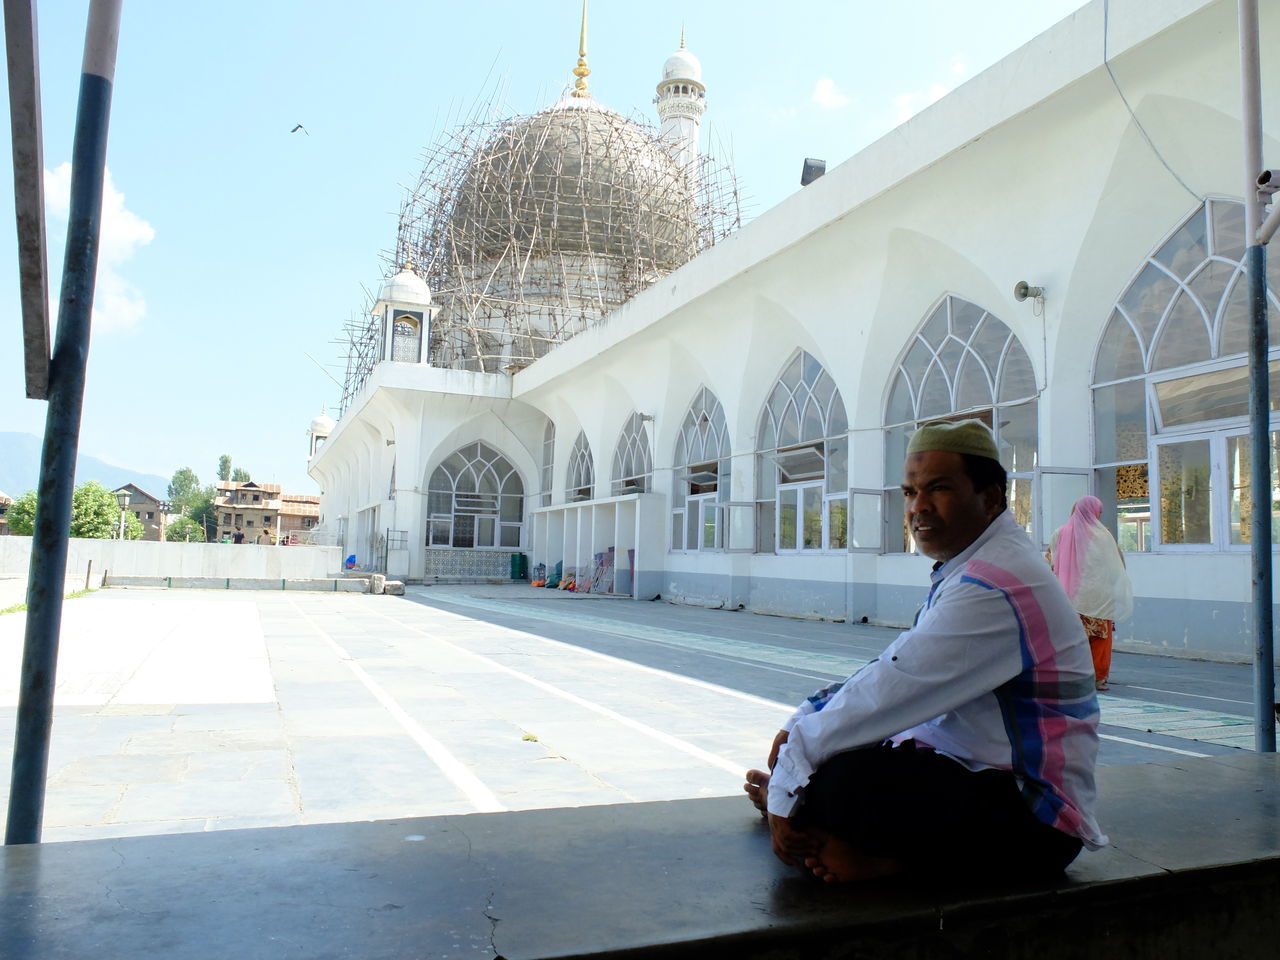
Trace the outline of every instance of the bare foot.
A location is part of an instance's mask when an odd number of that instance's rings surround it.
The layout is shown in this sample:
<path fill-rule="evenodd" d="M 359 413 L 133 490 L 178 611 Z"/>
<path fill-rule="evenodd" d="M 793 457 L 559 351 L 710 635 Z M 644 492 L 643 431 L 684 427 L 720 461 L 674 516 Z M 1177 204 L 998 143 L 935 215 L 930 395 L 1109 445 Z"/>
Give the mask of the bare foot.
<path fill-rule="evenodd" d="M 811 828 L 809 833 L 818 843 L 816 854 L 805 858 L 804 864 L 818 879 L 828 883 L 864 881 L 900 873 L 904 868 L 900 862 L 892 859 L 873 857 L 860 853 L 849 843 L 822 830 Z"/>
<path fill-rule="evenodd" d="M 767 802 L 768 786 L 770 779 L 770 774 L 757 769 L 747 771 L 743 788 L 754 805 L 763 816 L 767 816 Z"/>

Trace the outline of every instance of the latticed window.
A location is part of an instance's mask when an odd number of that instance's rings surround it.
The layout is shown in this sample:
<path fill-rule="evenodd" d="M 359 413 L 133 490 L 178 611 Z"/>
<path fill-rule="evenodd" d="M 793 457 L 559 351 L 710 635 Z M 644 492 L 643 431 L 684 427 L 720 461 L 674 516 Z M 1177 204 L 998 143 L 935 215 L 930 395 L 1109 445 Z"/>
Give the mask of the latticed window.
<path fill-rule="evenodd" d="M 647 419 L 634 411 L 623 426 L 613 458 L 611 492 L 614 496 L 645 491 L 650 488 L 652 480 L 652 456 Z"/>
<path fill-rule="evenodd" d="M 1252 511 L 1248 427 L 1248 313 L 1243 206 L 1233 201 L 1211 200 L 1200 206 L 1145 260 L 1114 307 L 1098 346 L 1093 375 L 1094 459 L 1099 496 L 1123 550 L 1227 548 L 1249 544 Z M 1270 361 L 1273 491 L 1277 490 L 1277 405 L 1280 401 L 1280 351 L 1272 348 Z M 1273 288 L 1268 290 L 1270 343 L 1280 345 L 1280 306 Z M 1280 535 L 1280 507 L 1273 492 L 1272 526 Z M 1280 268 L 1280 256 L 1269 250 L 1268 275 Z"/>
<path fill-rule="evenodd" d="M 417 363 L 421 357 L 421 322 L 414 314 L 405 314 L 395 315 L 393 323 L 392 360 L 396 361 Z"/>
<path fill-rule="evenodd" d="M 541 498 L 543 506 L 549 506 L 552 501 L 552 494 L 555 436 L 555 427 L 553 422 L 548 421 L 544 433 L 542 452 L 541 479 Z"/>
<path fill-rule="evenodd" d="M 910 548 L 909 534 L 902 520 L 901 474 L 908 440 L 921 423 L 977 418 L 993 430 L 1003 467 L 1009 472 L 1009 503 L 1017 522 L 1030 531 L 1032 522 L 1031 490 L 1038 457 L 1038 386 L 1027 352 L 1006 324 L 974 304 L 949 294 L 928 316 L 908 344 L 894 374 L 886 406 L 885 515 L 894 531 L 901 524 L 901 536 L 888 534 L 885 547 L 893 552 Z"/>
<path fill-rule="evenodd" d="M 724 503 L 728 500 L 730 488 L 730 445 L 723 409 L 715 395 L 704 386 L 698 392 L 685 415 L 675 448 L 671 549 L 680 550 L 722 549 L 724 545 Z"/>
<path fill-rule="evenodd" d="M 584 432 L 580 431 L 571 450 L 566 473 L 567 479 L 566 500 L 570 502 L 593 499 L 594 471 L 590 446 Z"/>
<path fill-rule="evenodd" d="M 801 349 L 791 358 L 772 390 L 762 412 L 757 435 L 757 550 L 761 552 L 786 552 L 848 548 L 848 462 L 847 417 L 842 398 L 831 377 L 814 357 Z"/>
<path fill-rule="evenodd" d="M 505 457 L 482 441 L 469 445 L 450 455 L 434 471 L 428 485 L 428 545 L 464 548 L 516 548 L 520 546 L 523 515 L 523 485 L 517 472 Z"/>

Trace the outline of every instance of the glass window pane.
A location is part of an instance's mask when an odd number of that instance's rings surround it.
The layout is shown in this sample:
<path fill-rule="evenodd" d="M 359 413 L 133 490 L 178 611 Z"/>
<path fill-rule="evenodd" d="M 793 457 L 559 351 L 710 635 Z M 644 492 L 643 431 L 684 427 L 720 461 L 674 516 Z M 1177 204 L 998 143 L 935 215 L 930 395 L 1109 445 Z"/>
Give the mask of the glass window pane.
<path fill-rule="evenodd" d="M 793 489 L 779 491 L 778 504 L 778 549 L 795 550 L 797 543 L 797 526 L 798 514 L 797 491 Z"/>
<path fill-rule="evenodd" d="M 855 492 L 852 496 L 849 538 L 855 548 L 872 549 L 879 549 L 882 542 L 881 515 L 882 495 Z"/>
<path fill-rule="evenodd" d="M 1207 257 L 1206 234 L 1207 224 L 1204 210 L 1196 213 L 1183 228 L 1170 238 L 1156 255 L 1156 259 L 1168 266 L 1173 274 L 1184 278 Z"/>
<path fill-rule="evenodd" d="M 432 520 L 430 524 L 431 539 L 430 540 L 431 545 L 437 545 L 446 546 L 450 544 L 451 536 L 451 523 L 446 520 Z"/>
<path fill-rule="evenodd" d="M 1245 250 L 1244 237 L 1245 230 L 1244 209 L 1243 204 L 1232 202 L 1211 202 L 1209 204 L 1213 226 L 1213 254 L 1239 261 L 1243 259 Z"/>
<path fill-rule="evenodd" d="M 1101 469 L 1097 470 L 1098 494 L 1103 503 L 1102 519 L 1114 535 L 1121 550 L 1143 552 L 1151 550 L 1150 521 L 1150 502 L 1147 463 L 1141 463 Z"/>
<path fill-rule="evenodd" d="M 827 500 L 827 512 L 828 548 L 834 550 L 842 550 L 848 548 L 848 502 L 846 498 Z"/>
<path fill-rule="evenodd" d="M 1249 348 L 1249 335 L 1250 323 L 1247 284 L 1246 275 L 1241 271 L 1232 287 L 1219 319 L 1219 356 L 1225 356 L 1238 353 L 1247 353 Z"/>
<path fill-rule="evenodd" d="M 696 549 L 699 538 L 698 526 L 700 521 L 698 504 L 697 500 L 690 500 L 686 508 L 686 525 L 684 541 L 688 549 Z"/>
<path fill-rule="evenodd" d="M 848 428 L 847 417 L 841 395 L 838 390 L 833 393 L 827 412 L 827 436 L 835 436 L 847 432 Z"/>
<path fill-rule="evenodd" d="M 1214 260 L 1206 262 L 1189 283 L 1189 288 L 1204 309 L 1211 323 L 1217 314 L 1219 304 L 1236 269 L 1236 265 Z"/>
<path fill-rule="evenodd" d="M 803 549 L 810 550 L 817 550 L 823 547 L 822 489 L 820 485 L 812 485 L 803 488 Z"/>
<path fill-rule="evenodd" d="M 965 353 L 965 349 L 962 343 L 953 337 L 948 337 L 939 353 L 939 358 L 944 368 L 953 379 L 961 359 Z"/>
<path fill-rule="evenodd" d="M 773 553 L 775 549 L 775 501 L 769 500 L 756 504 L 756 552 L 763 553 Z"/>
<path fill-rule="evenodd" d="M 706 549 L 715 549 L 720 546 L 718 538 L 718 517 L 719 511 L 712 500 L 702 501 L 702 535 L 701 548 Z"/>
<path fill-rule="evenodd" d="M 519 496 L 505 495 L 500 498 L 500 516 L 503 521 L 514 522 L 518 522 L 522 519 L 523 507 L 523 498 Z"/>
<path fill-rule="evenodd" d="M 788 446 L 801 442 L 801 431 L 799 417 L 794 404 L 788 404 L 779 425 L 777 442 L 779 446 Z"/>
<path fill-rule="evenodd" d="M 901 367 L 911 379 L 912 384 L 918 387 L 922 380 L 925 372 L 932 360 L 933 353 L 919 338 L 915 338 L 901 365 Z"/>
<path fill-rule="evenodd" d="M 1152 371 L 1167 369 L 1209 359 L 1208 329 L 1204 315 L 1194 299 L 1182 293 L 1177 298 L 1159 335 L 1151 366 Z"/>
<path fill-rule="evenodd" d="M 1120 311 L 1114 311 L 1099 346 L 1094 377 L 1095 382 L 1102 382 L 1140 375 L 1145 372 L 1141 350 L 1132 329 Z"/>
<path fill-rule="evenodd" d="M 1031 478 L 1011 478 L 1008 483 L 1008 498 L 1009 508 L 1018 524 L 1030 535 L 1032 529 L 1032 503 L 1031 494 L 1032 482 Z"/>
<path fill-rule="evenodd" d="M 1160 492 L 1161 539 L 1165 544 L 1212 543 L 1210 520 L 1211 507 L 1209 441 L 1204 439 L 1160 445 L 1157 449 L 1157 458 Z"/>
<path fill-rule="evenodd" d="M 995 399 L 983 365 L 975 354 L 968 353 L 962 363 L 957 382 L 957 409 L 963 410 L 975 407 L 992 405 Z"/>
<path fill-rule="evenodd" d="M 520 528 L 518 525 L 502 524 L 500 533 L 501 539 L 500 545 L 504 547 L 511 547 L 515 548 L 520 546 Z"/>
<path fill-rule="evenodd" d="M 800 430 L 800 436 L 802 440 L 822 440 L 826 435 L 826 427 L 823 416 L 824 412 L 811 398 L 805 408 Z"/>
<path fill-rule="evenodd" d="M 983 315 L 983 310 L 972 303 L 962 300 L 952 299 L 951 328 L 952 334 L 963 341 L 967 341 L 976 328 Z"/>
<path fill-rule="evenodd" d="M 1248 366 L 1241 365 L 1226 369 L 1155 383 L 1155 391 L 1162 422 L 1165 427 L 1190 424 L 1203 421 L 1248 416 Z M 1269 363 L 1270 410 L 1280 409 L 1280 360 Z"/>
<path fill-rule="evenodd" d="M 684 550 L 684 509 L 679 509 L 672 512 L 672 524 L 671 549 L 676 550 Z"/>
<path fill-rule="evenodd" d="M 947 315 L 948 297 L 934 312 L 925 323 L 919 335 L 932 346 L 935 350 L 939 348 L 948 331 Z"/>
<path fill-rule="evenodd" d="M 1000 461 L 1010 473 L 1021 473 L 1034 471 L 1037 461 L 1038 432 L 1037 417 L 1038 403 L 1033 402 L 999 408 L 997 412 Z"/>
<path fill-rule="evenodd" d="M 942 373 L 941 367 L 935 363 L 928 372 L 921 393 L 921 397 L 919 405 L 919 414 L 922 419 L 931 417 L 942 416 L 952 411 L 950 389 Z"/>
<path fill-rule="evenodd" d="M 914 546 L 910 538 L 906 521 L 904 495 L 899 487 L 886 490 L 884 497 L 884 550 L 888 553 L 900 553 L 914 550 Z"/>
<path fill-rule="evenodd" d="M 454 517 L 452 547 L 469 548 L 475 546 L 474 527 L 475 516 L 458 514 Z"/>
<path fill-rule="evenodd" d="M 1230 515 L 1230 543 L 1235 544 L 1248 544 L 1252 542 L 1253 505 L 1251 486 L 1251 439 L 1249 435 L 1227 437 L 1227 462 L 1229 475 Z M 1280 542 L 1280 458 L 1276 455 L 1280 451 L 1279 434 L 1273 430 L 1270 434 L 1271 486 L 1271 530 L 1273 542 Z"/>
<path fill-rule="evenodd" d="M 1108 387 L 1097 388 L 1093 391 L 1095 424 L 1095 461 L 1102 463 L 1127 460 L 1146 460 L 1147 450 L 1145 384 L 1141 381 L 1132 381 Z"/>
<path fill-rule="evenodd" d="M 795 356 L 779 378 L 780 382 L 784 384 L 792 390 L 799 384 L 801 377 L 802 358 L 806 355 L 802 352 Z"/>
<path fill-rule="evenodd" d="M 885 422 L 889 424 L 904 423 L 915 419 L 915 413 L 906 378 L 900 370 L 896 377 L 889 399 L 886 411 Z"/>
<path fill-rule="evenodd" d="M 777 470 L 775 462 L 770 456 L 758 455 L 757 459 L 757 487 L 756 500 L 772 499 L 775 495 L 777 479 Z"/>
<path fill-rule="evenodd" d="M 1003 322 L 988 314 L 971 340 L 970 345 L 992 373 L 998 369 L 999 361 L 1011 332 Z"/>
<path fill-rule="evenodd" d="M 495 522 L 493 517 L 485 516 L 487 517 L 477 517 L 477 526 L 476 545 L 483 547 L 494 546 Z"/>
<path fill-rule="evenodd" d="M 884 482 L 886 486 L 895 487 L 901 483 L 903 476 L 903 468 L 908 442 L 915 429 L 914 425 L 909 425 L 885 430 L 886 447 L 885 460 L 885 475 Z"/>
<path fill-rule="evenodd" d="M 1001 402 L 1020 400 L 1034 396 L 1037 392 L 1035 376 L 1032 366 L 1025 350 L 1017 340 L 1013 339 L 1010 343 L 1001 374 L 999 397 Z"/>
<path fill-rule="evenodd" d="M 1153 264 L 1148 264 L 1137 277 L 1121 301 L 1121 305 L 1141 335 L 1145 344 L 1150 344 L 1161 317 L 1177 291 L 1177 285 L 1168 275 Z"/>
<path fill-rule="evenodd" d="M 847 454 L 848 446 L 848 436 L 842 436 L 829 441 L 825 446 L 827 458 L 826 465 L 826 490 L 828 494 L 836 495 L 844 492 L 848 488 L 847 474 L 848 458 Z"/>

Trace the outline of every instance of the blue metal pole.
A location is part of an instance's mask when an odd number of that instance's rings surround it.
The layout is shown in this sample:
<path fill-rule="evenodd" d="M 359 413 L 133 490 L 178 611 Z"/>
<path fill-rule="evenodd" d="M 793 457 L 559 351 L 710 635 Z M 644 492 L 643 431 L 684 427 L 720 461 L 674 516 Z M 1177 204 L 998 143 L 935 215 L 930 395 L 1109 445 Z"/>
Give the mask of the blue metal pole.
<path fill-rule="evenodd" d="M 1256 0 L 1237 0 L 1242 84 L 1242 116 L 1244 136 L 1244 193 L 1246 245 L 1245 261 L 1250 319 L 1249 356 L 1251 446 L 1251 540 L 1254 655 L 1255 749 L 1259 752 L 1276 752 L 1276 736 L 1272 564 L 1272 503 L 1267 308 L 1264 246 L 1259 241 L 1264 205 L 1258 194 L 1257 180 L 1263 169 L 1258 9 Z"/>
<path fill-rule="evenodd" d="M 5 843 L 11 844 L 37 843 L 40 838 L 47 773 L 60 624 L 70 526 L 71 507 L 90 334 L 110 105 L 122 0 L 91 0 L 75 133 L 69 219 L 56 336 L 50 367 L 47 414 L 27 596 L 27 616 Z"/>

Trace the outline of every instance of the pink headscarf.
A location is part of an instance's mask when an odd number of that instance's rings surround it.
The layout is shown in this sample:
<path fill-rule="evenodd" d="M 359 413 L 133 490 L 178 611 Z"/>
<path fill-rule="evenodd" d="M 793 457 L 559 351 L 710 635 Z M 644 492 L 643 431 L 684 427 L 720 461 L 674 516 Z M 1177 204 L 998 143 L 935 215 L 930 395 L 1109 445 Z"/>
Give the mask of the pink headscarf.
<path fill-rule="evenodd" d="M 1083 564 L 1091 542 L 1098 533 L 1105 533 L 1106 529 L 1100 522 L 1102 503 L 1099 498 L 1089 495 L 1079 499 L 1073 507 L 1069 521 L 1059 530 L 1055 559 L 1055 572 L 1062 583 L 1069 598 L 1074 601 L 1080 585 Z"/>

